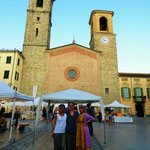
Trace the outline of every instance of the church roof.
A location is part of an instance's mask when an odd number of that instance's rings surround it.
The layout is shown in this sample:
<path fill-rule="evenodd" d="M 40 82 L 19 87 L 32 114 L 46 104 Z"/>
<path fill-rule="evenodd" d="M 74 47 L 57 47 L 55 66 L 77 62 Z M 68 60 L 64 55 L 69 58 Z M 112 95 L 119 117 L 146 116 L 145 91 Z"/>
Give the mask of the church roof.
<path fill-rule="evenodd" d="M 94 50 L 81 45 L 74 43 L 70 44 L 57 47 L 51 49 L 47 49 L 47 51 L 50 51 L 63 48 L 71 46 L 75 46 L 83 48 L 91 51 L 92 52 L 102 53 L 101 52 L 101 51 Z"/>

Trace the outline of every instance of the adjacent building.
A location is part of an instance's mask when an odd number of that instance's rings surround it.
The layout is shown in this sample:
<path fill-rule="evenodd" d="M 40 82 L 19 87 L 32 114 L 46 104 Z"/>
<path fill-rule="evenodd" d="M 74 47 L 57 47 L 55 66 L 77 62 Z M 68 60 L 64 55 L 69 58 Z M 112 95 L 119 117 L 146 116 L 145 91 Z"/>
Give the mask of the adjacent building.
<path fill-rule="evenodd" d="M 0 81 L 5 80 L 8 85 L 17 91 L 20 91 L 21 82 L 22 70 L 23 62 L 24 58 L 21 52 L 17 50 L 0 50 Z"/>
<path fill-rule="evenodd" d="M 139 117 L 142 117 L 150 115 L 150 74 L 131 73 L 130 73 L 119 73 L 120 90 L 121 102 L 123 104 L 131 106 L 131 109 L 126 109 L 125 108 L 124 113 L 129 113 L 133 115 L 135 115 Z"/>

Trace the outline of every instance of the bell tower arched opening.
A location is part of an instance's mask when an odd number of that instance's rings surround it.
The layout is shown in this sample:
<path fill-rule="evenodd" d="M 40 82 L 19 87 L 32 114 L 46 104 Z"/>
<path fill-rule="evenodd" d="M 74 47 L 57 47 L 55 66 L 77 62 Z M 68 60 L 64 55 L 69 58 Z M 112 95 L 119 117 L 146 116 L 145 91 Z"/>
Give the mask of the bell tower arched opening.
<path fill-rule="evenodd" d="M 107 31 L 107 18 L 105 17 L 101 17 L 100 20 L 100 31 Z"/>
<path fill-rule="evenodd" d="M 43 7 L 43 0 L 37 0 L 37 5 L 35 6 L 39 7 Z"/>

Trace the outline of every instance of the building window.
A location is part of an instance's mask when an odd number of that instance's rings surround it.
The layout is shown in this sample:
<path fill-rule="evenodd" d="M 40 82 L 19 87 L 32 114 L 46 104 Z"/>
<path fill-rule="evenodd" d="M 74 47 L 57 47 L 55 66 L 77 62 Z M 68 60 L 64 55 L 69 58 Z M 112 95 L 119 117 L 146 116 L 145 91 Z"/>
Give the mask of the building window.
<path fill-rule="evenodd" d="M 15 80 L 18 81 L 19 79 L 19 74 L 16 70 L 15 75 Z"/>
<path fill-rule="evenodd" d="M 109 88 L 105 88 L 105 93 L 108 94 L 109 94 Z"/>
<path fill-rule="evenodd" d="M 40 17 L 37 17 L 37 21 L 40 21 Z"/>
<path fill-rule="evenodd" d="M 36 28 L 36 36 L 38 36 L 38 28 Z"/>
<path fill-rule="evenodd" d="M 143 89 L 141 88 L 134 88 L 134 95 L 137 101 L 142 101 L 143 91 Z"/>
<path fill-rule="evenodd" d="M 7 56 L 6 63 L 6 64 L 10 64 L 11 62 L 11 56 Z"/>
<path fill-rule="evenodd" d="M 19 67 L 20 61 L 19 57 L 18 60 L 17 64 Z"/>
<path fill-rule="evenodd" d="M 17 87 L 14 86 L 13 89 L 17 91 Z"/>
<path fill-rule="evenodd" d="M 7 70 L 5 71 L 4 72 L 4 79 L 8 79 L 9 77 L 9 71 Z"/>
<path fill-rule="evenodd" d="M 37 0 L 37 7 L 43 7 L 43 0 Z"/>
<path fill-rule="evenodd" d="M 107 31 L 107 19 L 105 17 L 101 17 L 100 20 L 100 31 Z"/>
<path fill-rule="evenodd" d="M 127 114 L 129 113 L 129 108 L 124 108 L 124 113 L 128 113 Z"/>
<path fill-rule="evenodd" d="M 130 92 L 131 94 L 130 89 L 131 88 L 123 87 L 125 88 L 121 88 L 121 92 L 122 98 L 130 98 L 131 96 Z"/>
<path fill-rule="evenodd" d="M 150 88 L 147 88 L 147 96 L 150 100 Z"/>

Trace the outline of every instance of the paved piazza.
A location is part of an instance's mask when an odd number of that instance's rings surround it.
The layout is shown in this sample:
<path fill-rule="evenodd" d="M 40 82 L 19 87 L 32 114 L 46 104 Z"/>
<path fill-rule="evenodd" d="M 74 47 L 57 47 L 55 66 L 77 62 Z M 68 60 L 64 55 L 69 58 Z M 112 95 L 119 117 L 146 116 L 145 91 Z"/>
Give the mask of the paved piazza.
<path fill-rule="evenodd" d="M 94 135 L 91 139 L 92 143 L 92 150 L 149 150 L 150 148 L 150 141 L 149 143 L 150 137 L 150 118 L 136 118 L 132 124 L 116 123 L 111 128 L 107 122 L 105 126 L 106 128 L 106 144 L 104 144 L 104 124 L 102 123 L 95 122 L 93 123 L 94 127 Z M 40 125 L 40 127 L 37 132 L 36 140 L 34 145 L 33 147 L 33 142 L 32 138 L 33 134 L 31 133 L 27 134 L 24 136 L 20 136 L 20 139 L 17 139 L 16 143 L 8 145 L 2 148 L 2 141 L 0 144 L 0 149 L 5 150 L 34 150 L 32 149 L 39 150 L 44 150 L 46 149 L 53 150 L 53 140 L 50 135 L 49 131 L 47 132 L 46 133 L 45 126 L 46 125 Z M 0 136 L 2 139 L 2 133 Z M 47 129 L 50 130 L 50 127 Z"/>

